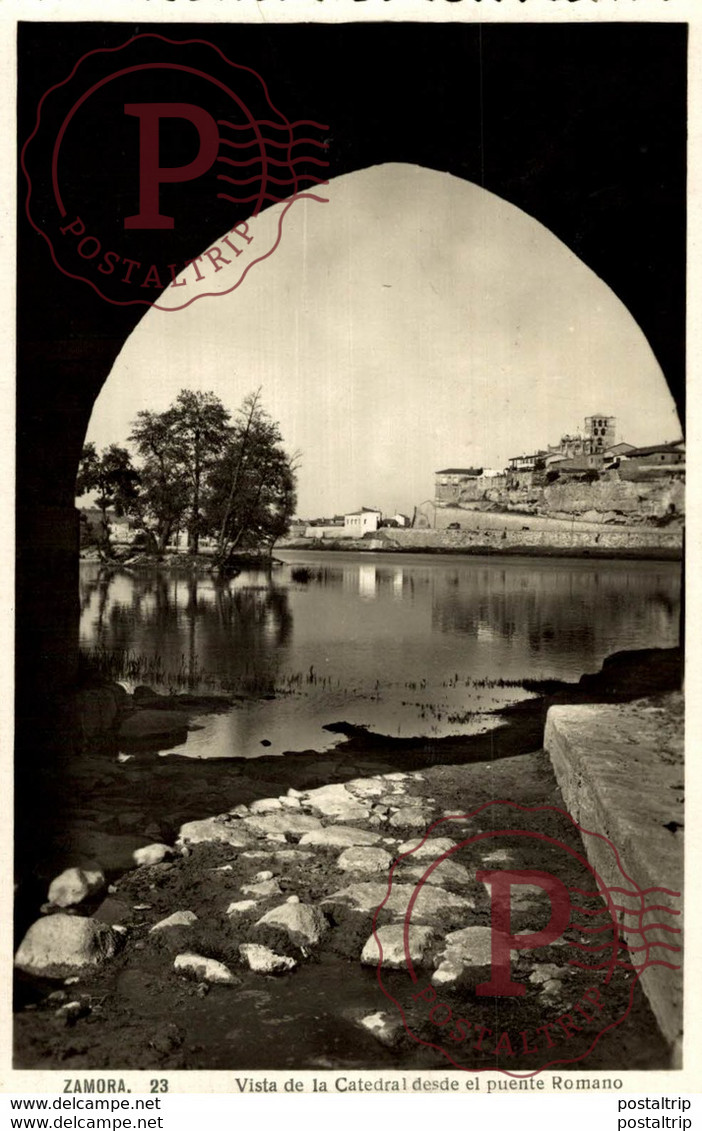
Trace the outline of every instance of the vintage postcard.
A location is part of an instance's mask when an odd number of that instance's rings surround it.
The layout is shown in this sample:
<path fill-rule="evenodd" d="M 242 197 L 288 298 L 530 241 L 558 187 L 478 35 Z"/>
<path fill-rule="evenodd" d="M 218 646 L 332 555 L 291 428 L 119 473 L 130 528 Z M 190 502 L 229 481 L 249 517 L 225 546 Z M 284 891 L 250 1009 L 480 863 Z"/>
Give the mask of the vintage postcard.
<path fill-rule="evenodd" d="M 9 928 L 4 985 L 14 993 L 2 1048 L 4 1092 L 63 1095 L 47 1126 L 90 1127 L 110 1101 L 110 1127 L 161 1127 L 160 1100 L 169 1093 L 490 1094 L 608 1095 L 624 1126 L 641 1126 L 627 1096 L 656 1094 L 649 1127 L 691 1127 L 681 1095 L 695 1091 L 696 973 L 682 947 L 700 909 L 693 889 L 684 915 L 684 836 L 694 837 L 695 769 L 685 765 L 685 644 L 694 633 L 694 534 L 686 540 L 687 454 L 693 288 L 699 19 L 683 0 L 369 3 L 223 0 L 16 5 L 1 17 L 7 93 L 7 220 L 17 288 L 7 295 L 7 423 L 16 386 L 15 774 L 5 767 L 7 815 L 14 803 L 14 838 L 3 861 Z M 689 749 L 697 734 L 693 701 L 687 724 Z"/>

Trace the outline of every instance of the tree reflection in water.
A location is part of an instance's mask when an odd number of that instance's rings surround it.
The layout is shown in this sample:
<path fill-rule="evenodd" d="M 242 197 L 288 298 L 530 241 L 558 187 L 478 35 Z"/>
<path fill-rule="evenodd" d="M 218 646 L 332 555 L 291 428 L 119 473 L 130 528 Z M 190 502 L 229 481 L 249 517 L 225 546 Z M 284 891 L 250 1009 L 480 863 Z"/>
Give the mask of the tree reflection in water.
<path fill-rule="evenodd" d="M 156 570 L 138 573 L 82 567 L 80 584 L 81 642 L 84 649 L 127 656 L 135 660 L 151 661 L 151 671 L 156 670 L 155 659 L 164 673 L 179 675 L 179 683 L 189 688 L 214 683 L 235 691 L 251 689 L 259 693 L 272 692 L 293 629 L 287 589 L 276 584 L 273 575 L 260 571 L 246 573 L 246 585 L 234 580 L 222 580 Z"/>

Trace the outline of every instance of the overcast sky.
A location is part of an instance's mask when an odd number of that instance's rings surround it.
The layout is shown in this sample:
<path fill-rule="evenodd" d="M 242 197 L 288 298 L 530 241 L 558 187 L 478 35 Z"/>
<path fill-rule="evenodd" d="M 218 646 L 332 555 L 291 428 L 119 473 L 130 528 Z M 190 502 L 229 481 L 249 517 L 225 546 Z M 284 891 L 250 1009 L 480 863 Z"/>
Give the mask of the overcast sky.
<path fill-rule="evenodd" d="M 584 417 L 599 412 L 618 417 L 618 439 L 640 444 L 680 437 L 680 427 L 666 383 L 642 332 L 609 288 L 537 221 L 490 193 L 451 176 L 409 165 L 387 164 L 337 178 L 322 190 L 329 202 L 296 201 L 283 220 L 281 243 L 269 258 L 254 264 L 233 293 L 200 299 L 177 313 L 150 309 L 125 346 L 95 406 L 87 437 L 99 446 L 125 441 L 139 408 L 164 409 L 183 387 L 215 391 L 233 412 L 246 394 L 261 385 L 264 406 L 280 424 L 286 446 L 302 452 L 298 486 L 298 514 L 307 517 L 340 513 L 365 505 L 405 511 L 433 496 L 433 472 L 447 466 L 503 467 L 509 457 L 557 442 L 562 433 L 582 430 Z M 252 247 L 271 243 L 282 207 L 278 206 L 251 223 Z M 243 255 L 216 276 L 222 290 L 242 267 Z"/>

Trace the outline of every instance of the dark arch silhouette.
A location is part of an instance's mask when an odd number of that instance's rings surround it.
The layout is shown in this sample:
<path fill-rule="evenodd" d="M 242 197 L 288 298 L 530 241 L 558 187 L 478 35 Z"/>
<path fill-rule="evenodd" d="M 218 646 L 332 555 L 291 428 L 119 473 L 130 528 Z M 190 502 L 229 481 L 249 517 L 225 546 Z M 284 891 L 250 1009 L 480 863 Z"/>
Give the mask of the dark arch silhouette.
<path fill-rule="evenodd" d="M 211 37 L 232 58 L 255 68 L 270 84 L 287 116 L 329 122 L 330 177 L 388 160 L 423 165 L 476 182 L 544 223 L 613 289 L 643 329 L 684 415 L 685 166 L 686 26 L 678 24 L 552 25 L 223 25 L 21 24 L 19 28 L 19 143 L 31 133 L 38 99 L 86 50 L 115 45 L 150 27 L 174 38 Z M 93 403 L 122 345 L 144 311 L 107 305 L 85 285 L 57 273 L 45 244 L 19 212 L 17 475 L 18 795 L 36 790 L 37 774 L 70 749 L 70 738 L 53 703 L 56 691 L 71 684 L 77 660 L 77 519 L 72 497 L 77 463 Z M 192 257 L 221 233 L 205 212 L 180 239 L 180 260 Z"/>

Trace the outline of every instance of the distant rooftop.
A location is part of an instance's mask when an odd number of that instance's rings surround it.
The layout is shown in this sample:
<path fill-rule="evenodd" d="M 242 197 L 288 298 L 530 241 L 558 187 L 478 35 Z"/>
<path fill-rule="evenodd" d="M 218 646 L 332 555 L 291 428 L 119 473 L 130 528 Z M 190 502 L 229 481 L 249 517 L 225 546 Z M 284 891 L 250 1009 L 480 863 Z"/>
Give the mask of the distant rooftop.
<path fill-rule="evenodd" d="M 679 452 L 684 449 L 684 440 L 679 440 L 674 442 L 668 442 L 642 447 L 630 449 L 626 454 L 630 457 L 644 456 L 659 453 Z"/>
<path fill-rule="evenodd" d="M 455 474 L 475 476 L 482 474 L 483 468 L 447 468 L 435 472 L 435 474 Z"/>

